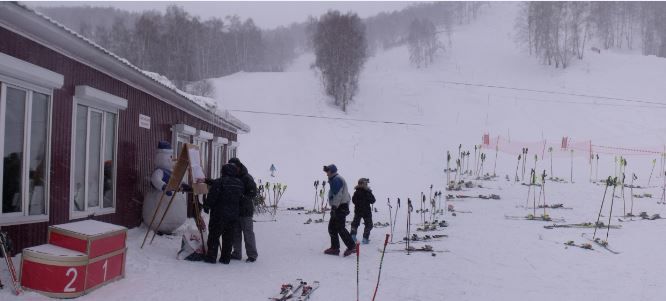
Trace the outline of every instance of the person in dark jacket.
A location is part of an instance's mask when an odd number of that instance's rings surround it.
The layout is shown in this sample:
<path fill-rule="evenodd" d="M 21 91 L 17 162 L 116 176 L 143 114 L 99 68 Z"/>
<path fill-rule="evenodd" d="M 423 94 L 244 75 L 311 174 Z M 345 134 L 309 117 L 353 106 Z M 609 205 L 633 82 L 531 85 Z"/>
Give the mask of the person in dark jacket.
<path fill-rule="evenodd" d="M 357 230 L 360 224 L 360 219 L 364 220 L 363 244 L 368 244 L 369 240 L 370 232 L 373 227 L 372 214 L 371 205 L 375 203 L 375 198 L 371 190 L 368 185 L 370 179 L 364 178 L 359 179 L 352 198 L 352 201 L 355 206 L 354 209 L 354 216 L 351 225 L 351 235 L 355 242 L 356 239 Z"/>
<path fill-rule="evenodd" d="M 255 262 L 258 256 L 253 226 L 254 200 L 257 194 L 257 187 L 253 177 L 249 174 L 247 169 L 238 158 L 231 158 L 228 162 L 235 165 L 239 169 L 238 178 L 243 182 L 244 190 L 240 205 L 240 214 L 238 226 L 234 231 L 234 240 L 231 258 L 239 260 L 242 259 L 242 241 L 245 240 L 245 245 L 247 257 L 247 262 Z"/>
<path fill-rule="evenodd" d="M 330 188 L 328 198 L 328 202 L 331 208 L 330 218 L 328 228 L 329 235 L 331 239 L 331 247 L 323 252 L 330 255 L 339 255 L 340 249 L 339 237 L 343 240 L 347 248 L 343 254 L 345 257 L 355 253 L 355 244 L 350 234 L 346 228 L 346 216 L 350 213 L 349 204 L 351 198 L 348 191 L 346 181 L 338 174 L 336 165 L 331 164 L 323 168 L 327 175 Z"/>
<path fill-rule="evenodd" d="M 238 170 L 233 164 L 225 164 L 222 168 L 222 174 L 221 178 L 209 181 L 210 189 L 205 202 L 204 206 L 210 209 L 209 232 L 207 244 L 207 254 L 205 261 L 211 263 L 216 262 L 219 245 L 219 239 L 222 235 L 222 252 L 219 261 L 224 264 L 230 264 L 234 230 L 237 225 L 240 213 L 240 204 L 244 188 L 241 180 L 237 178 Z"/>

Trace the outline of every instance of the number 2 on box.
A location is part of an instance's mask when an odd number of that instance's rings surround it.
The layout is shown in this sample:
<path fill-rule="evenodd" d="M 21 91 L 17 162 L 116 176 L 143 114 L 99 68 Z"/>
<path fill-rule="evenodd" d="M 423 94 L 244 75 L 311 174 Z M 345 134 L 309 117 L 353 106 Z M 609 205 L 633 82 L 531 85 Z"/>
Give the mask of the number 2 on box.
<path fill-rule="evenodd" d="M 73 276 L 70 282 L 65 286 L 64 291 L 66 293 L 75 292 L 76 290 L 76 288 L 71 287 L 74 283 L 75 282 L 78 275 L 78 273 L 76 269 L 74 268 L 69 268 L 66 272 L 66 277 L 69 277 L 71 273 Z"/>

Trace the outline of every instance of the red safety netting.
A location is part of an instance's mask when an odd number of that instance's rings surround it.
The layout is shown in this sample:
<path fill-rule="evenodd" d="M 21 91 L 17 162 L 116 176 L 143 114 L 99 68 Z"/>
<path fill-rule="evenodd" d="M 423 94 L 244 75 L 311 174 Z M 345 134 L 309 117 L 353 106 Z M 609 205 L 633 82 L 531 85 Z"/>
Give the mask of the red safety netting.
<path fill-rule="evenodd" d="M 491 136 L 485 133 L 482 138 L 482 148 L 489 150 L 497 150 L 503 153 L 517 155 L 522 154 L 525 148 L 529 157 L 536 154 L 540 157 L 551 156 L 551 151 L 553 157 L 585 157 L 590 158 L 597 154 L 601 154 L 623 156 L 666 156 L 666 146 L 657 146 L 637 148 L 617 146 L 598 145 L 593 144 L 591 140 L 579 140 L 568 137 L 564 137 L 559 141 L 550 141 L 546 140 L 526 142 L 513 139 L 509 139 L 501 136 Z"/>

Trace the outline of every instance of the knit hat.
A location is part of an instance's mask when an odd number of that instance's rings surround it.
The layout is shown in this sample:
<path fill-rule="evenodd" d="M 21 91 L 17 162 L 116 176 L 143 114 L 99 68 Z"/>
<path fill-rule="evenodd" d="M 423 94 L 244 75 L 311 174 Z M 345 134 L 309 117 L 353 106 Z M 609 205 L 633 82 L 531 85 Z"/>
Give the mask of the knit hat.
<path fill-rule="evenodd" d="M 323 167 L 323 171 L 327 172 L 336 173 L 338 172 L 336 165 L 332 164 Z"/>
<path fill-rule="evenodd" d="M 163 140 L 158 142 L 158 150 L 159 152 L 170 153 L 172 152 L 172 149 L 171 144 L 167 141 Z"/>

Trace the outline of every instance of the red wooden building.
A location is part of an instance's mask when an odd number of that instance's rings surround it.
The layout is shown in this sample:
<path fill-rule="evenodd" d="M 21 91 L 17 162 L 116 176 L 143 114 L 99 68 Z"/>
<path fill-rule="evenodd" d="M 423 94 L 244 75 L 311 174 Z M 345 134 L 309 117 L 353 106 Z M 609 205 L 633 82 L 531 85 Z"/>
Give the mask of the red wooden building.
<path fill-rule="evenodd" d="M 191 97 L 150 77 L 134 66 L 56 22 L 19 4 L 7 2 L 0 2 L 0 158 L 0 190 L 2 194 L 2 207 L 0 211 L 0 228 L 9 233 L 17 250 L 46 242 L 48 225 L 59 224 L 82 219 L 92 214 L 99 220 L 129 227 L 140 226 L 143 197 L 150 186 L 149 178 L 154 168 L 153 159 L 159 140 L 170 140 L 175 150 L 185 142 L 199 144 L 207 174 L 217 177 L 221 166 L 229 156 L 236 156 L 237 134 L 249 131 L 249 127 L 225 111 L 200 105 Z"/>

